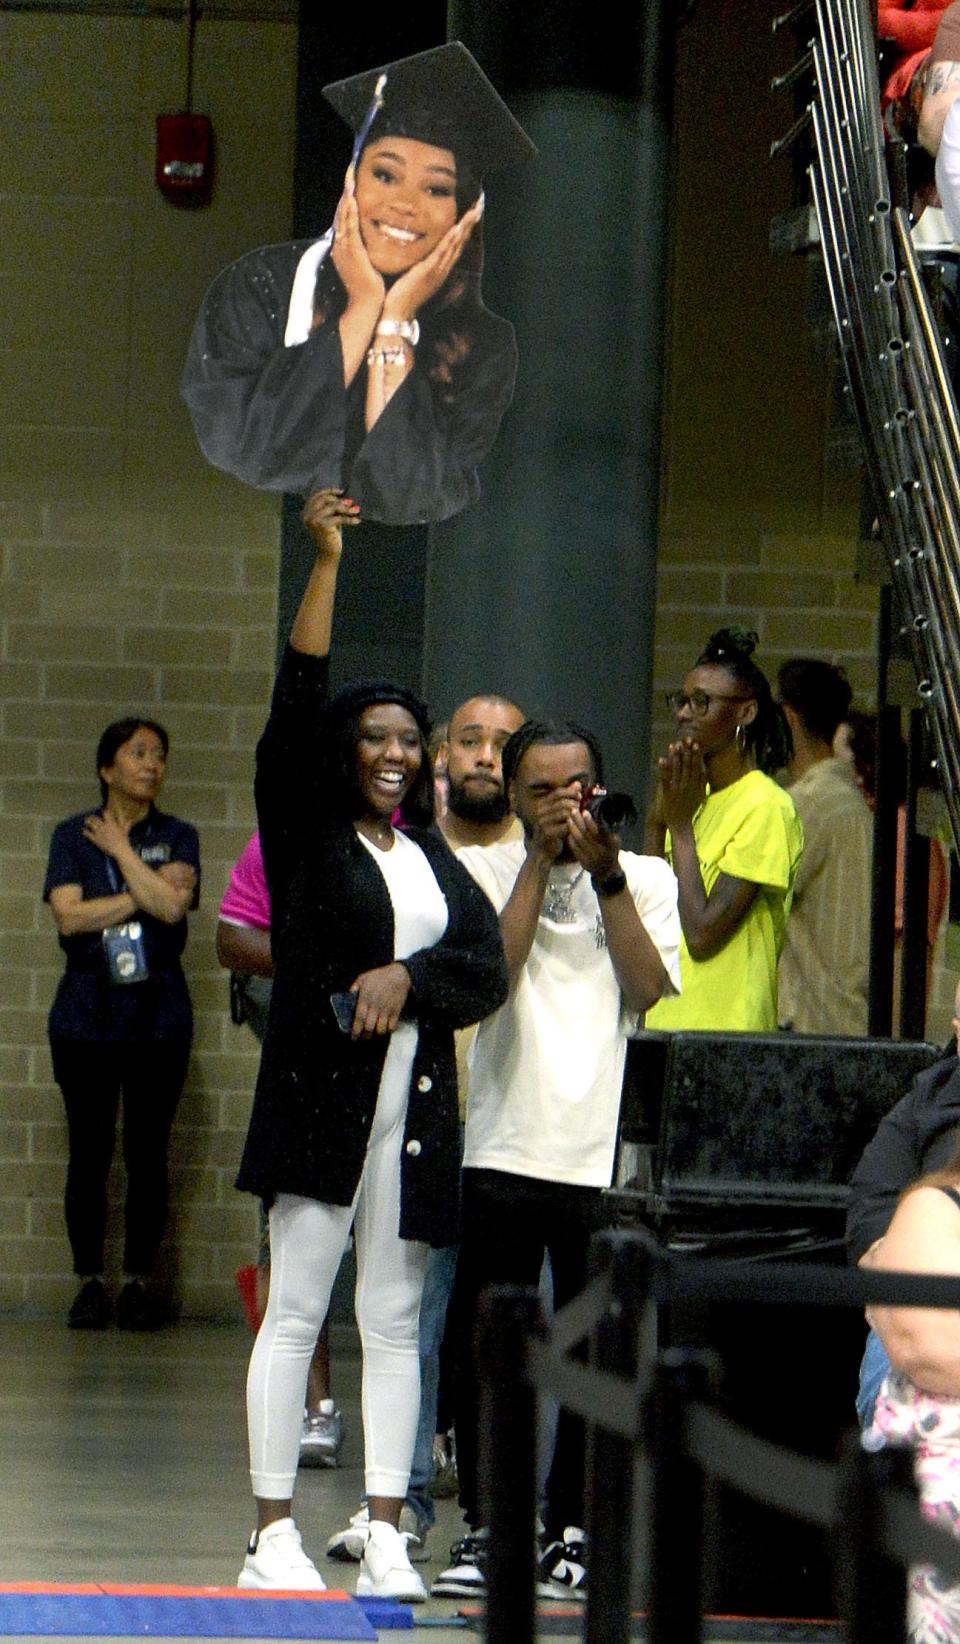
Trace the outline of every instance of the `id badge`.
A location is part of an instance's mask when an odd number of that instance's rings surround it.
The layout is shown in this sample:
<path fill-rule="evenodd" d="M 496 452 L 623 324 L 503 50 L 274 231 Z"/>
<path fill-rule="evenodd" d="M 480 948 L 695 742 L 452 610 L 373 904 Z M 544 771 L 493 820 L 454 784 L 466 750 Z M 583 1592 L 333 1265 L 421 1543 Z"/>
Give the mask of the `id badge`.
<path fill-rule="evenodd" d="M 110 973 L 111 982 L 116 985 L 127 985 L 147 980 L 149 973 L 146 959 L 143 927 L 139 921 L 134 920 L 103 929 L 102 939 Z"/>

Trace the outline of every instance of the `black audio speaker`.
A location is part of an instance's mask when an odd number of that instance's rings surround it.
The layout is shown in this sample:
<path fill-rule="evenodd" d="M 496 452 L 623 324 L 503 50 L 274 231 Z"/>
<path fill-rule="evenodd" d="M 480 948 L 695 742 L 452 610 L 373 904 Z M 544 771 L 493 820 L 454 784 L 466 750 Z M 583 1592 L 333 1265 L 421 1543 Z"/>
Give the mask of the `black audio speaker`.
<path fill-rule="evenodd" d="M 762 1267 L 772 1261 L 844 1263 L 843 1226 L 849 1176 L 878 1122 L 940 1052 L 930 1044 L 812 1036 L 680 1033 L 645 1035 L 631 1046 L 622 1112 L 623 1136 L 654 1146 L 649 1184 L 620 1200 L 671 1249 L 705 1258 L 735 1256 Z M 721 1369 L 719 1396 L 722 1409 L 762 1437 L 825 1460 L 835 1460 L 841 1435 L 855 1423 L 854 1399 L 866 1325 L 857 1310 L 715 1303 L 705 1300 L 659 1310 L 660 1345 L 705 1347 L 716 1353 Z M 708 1576 L 710 1610 L 753 1617 L 829 1617 L 836 1613 L 827 1534 L 722 1488 L 714 1505 Z"/>

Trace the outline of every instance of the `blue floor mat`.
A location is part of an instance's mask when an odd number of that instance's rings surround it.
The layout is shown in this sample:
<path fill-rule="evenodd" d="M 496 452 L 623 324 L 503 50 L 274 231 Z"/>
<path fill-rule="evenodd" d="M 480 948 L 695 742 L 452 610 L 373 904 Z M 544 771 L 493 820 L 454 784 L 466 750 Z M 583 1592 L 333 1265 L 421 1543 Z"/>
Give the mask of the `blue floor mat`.
<path fill-rule="evenodd" d="M 131 1587 L 116 1585 L 51 1586 L 34 1583 L 0 1585 L 0 1635 L 133 1637 L 257 1638 L 376 1641 L 378 1629 L 413 1626 L 409 1608 L 386 1601 L 358 1602 L 349 1594 L 331 1591 L 313 1596 L 252 1592 L 213 1588 Z"/>

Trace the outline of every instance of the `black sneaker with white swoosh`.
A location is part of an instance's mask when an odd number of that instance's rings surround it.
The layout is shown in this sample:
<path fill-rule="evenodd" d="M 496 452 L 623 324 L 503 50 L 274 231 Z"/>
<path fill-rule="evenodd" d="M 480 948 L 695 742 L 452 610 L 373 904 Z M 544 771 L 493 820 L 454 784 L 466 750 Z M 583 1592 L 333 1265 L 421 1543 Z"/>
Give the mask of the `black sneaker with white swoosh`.
<path fill-rule="evenodd" d="M 583 1530 L 573 1525 L 564 1529 L 562 1541 L 553 1541 L 546 1546 L 538 1562 L 537 1577 L 537 1596 L 541 1598 L 585 1601 L 587 1593 L 587 1538 Z"/>

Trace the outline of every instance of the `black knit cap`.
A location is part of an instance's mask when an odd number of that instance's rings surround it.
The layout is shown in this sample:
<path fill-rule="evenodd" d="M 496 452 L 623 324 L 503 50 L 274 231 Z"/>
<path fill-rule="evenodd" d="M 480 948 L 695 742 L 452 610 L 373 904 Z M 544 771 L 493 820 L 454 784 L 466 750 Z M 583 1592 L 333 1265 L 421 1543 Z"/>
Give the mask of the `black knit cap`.
<path fill-rule="evenodd" d="M 343 688 L 330 699 L 326 715 L 333 726 L 345 725 L 352 717 L 357 716 L 366 708 L 378 704 L 396 704 L 408 711 L 414 719 L 425 741 L 429 738 L 431 727 L 429 712 L 424 702 L 412 692 L 390 681 L 358 681 Z"/>
<path fill-rule="evenodd" d="M 468 50 L 459 42 L 452 42 L 325 86 L 322 93 L 355 133 L 365 142 L 374 116 L 373 102 L 381 75 L 386 75 L 381 107 L 376 113 L 374 133 L 400 135 L 452 150 L 477 176 L 536 157 L 537 150 Z"/>

